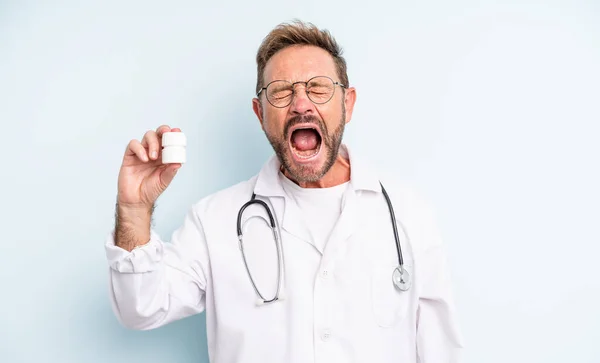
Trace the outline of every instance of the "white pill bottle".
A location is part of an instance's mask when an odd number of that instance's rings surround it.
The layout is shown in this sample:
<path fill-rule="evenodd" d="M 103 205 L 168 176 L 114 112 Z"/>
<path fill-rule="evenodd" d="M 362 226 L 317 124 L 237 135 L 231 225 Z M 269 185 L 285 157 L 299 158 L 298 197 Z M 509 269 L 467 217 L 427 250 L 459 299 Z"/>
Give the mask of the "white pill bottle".
<path fill-rule="evenodd" d="M 187 142 L 185 134 L 181 132 L 165 132 L 162 136 L 162 164 L 181 163 L 186 163 L 186 148 Z"/>

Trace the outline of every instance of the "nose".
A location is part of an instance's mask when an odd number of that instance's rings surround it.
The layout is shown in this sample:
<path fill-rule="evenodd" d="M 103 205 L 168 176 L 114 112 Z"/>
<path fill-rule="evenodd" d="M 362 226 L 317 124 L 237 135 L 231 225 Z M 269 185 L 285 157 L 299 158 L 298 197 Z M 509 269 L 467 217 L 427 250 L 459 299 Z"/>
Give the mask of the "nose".
<path fill-rule="evenodd" d="M 305 87 L 304 85 L 296 84 L 295 86 L 295 90 L 292 101 L 290 105 L 290 112 L 293 114 L 299 114 L 314 113 L 315 107 L 312 101 L 308 98 Z"/>

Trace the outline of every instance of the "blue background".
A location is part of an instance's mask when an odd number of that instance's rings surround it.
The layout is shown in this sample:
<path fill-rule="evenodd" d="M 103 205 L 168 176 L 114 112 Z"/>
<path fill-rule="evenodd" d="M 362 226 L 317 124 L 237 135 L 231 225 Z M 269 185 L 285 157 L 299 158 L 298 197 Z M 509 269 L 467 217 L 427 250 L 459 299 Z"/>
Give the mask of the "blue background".
<path fill-rule="evenodd" d="M 600 362 L 600 280 L 598 276 L 600 201 L 599 142 L 600 126 L 600 4 L 596 1 L 360 1 L 303 1 L 171 2 L 110 0 L 99 2 L 0 1 L 0 113 L 2 149 L 0 221 L 3 236 L 0 245 L 0 362 L 182 362 L 207 362 L 204 314 L 153 331 L 139 332 L 123 329 L 110 311 L 103 240 L 112 228 L 118 169 L 127 142 L 162 124 L 180 127 L 188 135 L 188 160 L 157 205 L 154 228 L 167 240 L 191 204 L 212 192 L 253 176 L 272 152 L 251 109 L 256 74 L 255 53 L 263 37 L 279 22 L 300 18 L 331 30 L 346 51 L 351 85 L 358 89 L 357 106 L 344 140 L 356 151 L 373 159 L 375 165 L 418 184 L 436 208 L 450 258 L 456 298 L 467 346 L 465 363 L 561 362 Z"/>

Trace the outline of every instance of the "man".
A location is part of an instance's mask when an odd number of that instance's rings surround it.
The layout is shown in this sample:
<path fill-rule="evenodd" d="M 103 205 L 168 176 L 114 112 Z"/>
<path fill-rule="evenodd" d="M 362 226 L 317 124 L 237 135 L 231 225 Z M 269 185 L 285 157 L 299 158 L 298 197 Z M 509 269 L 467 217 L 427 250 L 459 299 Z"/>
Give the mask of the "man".
<path fill-rule="evenodd" d="M 278 26 L 265 38 L 257 53 L 258 76 L 253 109 L 275 153 L 256 176 L 202 199 L 191 208 L 182 225 L 167 244 L 151 229 L 150 221 L 154 203 L 171 182 L 181 164 L 161 164 L 161 134 L 182 130 L 164 125 L 129 143 L 119 173 L 116 227 L 106 243 L 113 308 L 121 324 L 133 329 L 152 329 L 206 310 L 209 356 L 213 363 L 236 362 L 457 362 L 462 345 L 455 318 L 441 241 L 427 207 L 409 188 L 381 178 L 342 142 L 344 127 L 351 119 L 357 91 L 349 85 L 345 61 L 333 36 L 311 25 L 298 22 Z M 389 197 L 397 222 L 395 231 L 386 197 Z M 245 205 L 251 199 L 264 202 Z M 401 248 L 397 248 L 396 232 Z"/>

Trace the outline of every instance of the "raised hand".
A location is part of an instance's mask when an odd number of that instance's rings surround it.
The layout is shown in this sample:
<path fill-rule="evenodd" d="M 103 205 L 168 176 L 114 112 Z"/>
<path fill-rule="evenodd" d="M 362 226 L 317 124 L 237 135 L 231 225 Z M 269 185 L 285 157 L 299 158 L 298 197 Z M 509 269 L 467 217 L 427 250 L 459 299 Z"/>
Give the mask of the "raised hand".
<path fill-rule="evenodd" d="M 118 178 L 118 189 L 115 234 L 115 241 L 117 245 L 130 251 L 134 248 L 147 242 L 150 237 L 150 225 L 152 210 L 155 202 L 170 184 L 181 164 L 161 164 L 161 142 L 162 134 L 166 132 L 182 132 L 179 128 L 171 128 L 167 125 L 163 125 L 154 130 L 150 130 L 145 133 L 141 141 L 131 140 L 127 146 L 123 159 Z"/>

